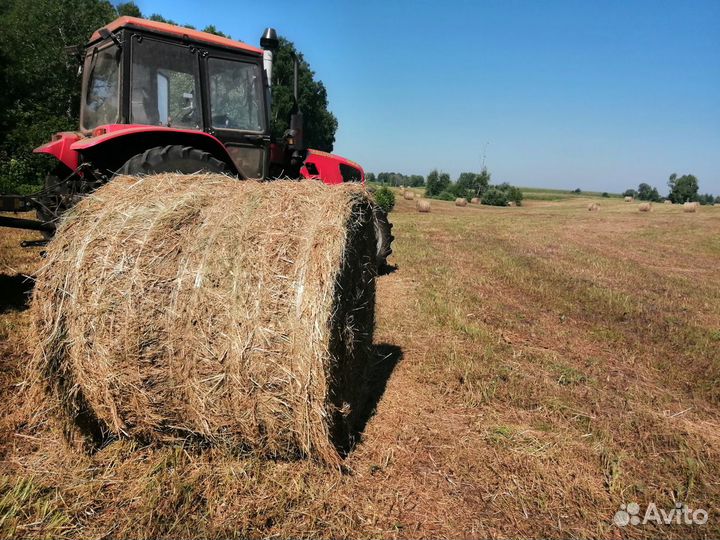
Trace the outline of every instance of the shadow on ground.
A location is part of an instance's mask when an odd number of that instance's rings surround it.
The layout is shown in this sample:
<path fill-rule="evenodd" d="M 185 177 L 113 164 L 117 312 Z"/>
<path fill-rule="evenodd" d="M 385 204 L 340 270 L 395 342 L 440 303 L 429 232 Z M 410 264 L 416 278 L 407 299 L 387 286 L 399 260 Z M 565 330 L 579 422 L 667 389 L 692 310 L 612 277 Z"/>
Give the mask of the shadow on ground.
<path fill-rule="evenodd" d="M 402 349 L 398 346 L 385 343 L 374 345 L 375 352 L 373 365 L 369 366 L 367 396 L 367 400 L 364 407 L 356 419 L 354 428 L 353 447 L 362 440 L 365 429 L 370 419 L 374 416 L 377 406 L 385 391 L 388 382 L 395 368 L 402 359 L 403 355 Z M 352 451 L 352 447 L 345 452 Z"/>
<path fill-rule="evenodd" d="M 29 303 L 30 294 L 34 285 L 34 280 L 28 276 L 20 274 L 14 275 L 0 274 L 0 313 L 4 313 L 12 310 L 21 311 L 27 308 Z"/>

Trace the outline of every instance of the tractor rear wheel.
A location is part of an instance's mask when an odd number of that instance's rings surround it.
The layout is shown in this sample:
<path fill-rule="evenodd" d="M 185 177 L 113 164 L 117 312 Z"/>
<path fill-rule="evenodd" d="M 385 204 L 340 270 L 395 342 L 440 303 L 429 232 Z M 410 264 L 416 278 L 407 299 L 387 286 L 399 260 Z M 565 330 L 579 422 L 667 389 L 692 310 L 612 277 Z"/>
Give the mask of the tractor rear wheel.
<path fill-rule="evenodd" d="M 173 172 L 185 174 L 192 174 L 201 172 L 214 173 L 223 173 L 227 172 L 225 163 L 215 158 L 209 153 L 192 147 L 179 145 L 170 145 L 162 147 L 154 147 L 132 157 L 118 170 L 116 174 L 123 175 L 156 174 L 156 173 Z"/>
<path fill-rule="evenodd" d="M 392 232 L 393 225 L 389 221 L 387 212 L 374 205 L 374 219 L 375 231 L 377 242 L 377 253 L 376 258 L 379 271 L 382 271 L 387 265 L 387 259 L 392 252 L 391 244 L 394 239 Z"/>

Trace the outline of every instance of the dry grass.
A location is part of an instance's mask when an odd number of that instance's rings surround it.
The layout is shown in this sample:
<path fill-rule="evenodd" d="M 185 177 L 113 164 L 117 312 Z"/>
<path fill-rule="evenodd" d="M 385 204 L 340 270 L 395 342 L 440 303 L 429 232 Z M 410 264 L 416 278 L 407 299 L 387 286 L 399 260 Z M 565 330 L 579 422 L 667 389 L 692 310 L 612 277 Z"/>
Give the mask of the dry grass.
<path fill-rule="evenodd" d="M 621 200 L 604 200 L 602 214 L 584 211 L 590 199 L 580 197 L 560 202 L 527 200 L 521 208 L 456 208 L 452 202 L 433 201 L 433 216 L 418 216 L 413 201 L 400 200 L 391 216 L 395 226 L 394 260 L 399 270 L 379 279 L 376 339 L 381 353 L 371 367 L 380 401 L 363 430 L 362 442 L 346 457 L 342 474 L 310 461 L 271 461 L 214 448 L 207 450 L 116 441 L 90 456 L 73 453 L 60 443 L 62 437 L 41 418 L 30 419 L 21 411 L 20 366 L 28 360 L 27 310 L 8 308 L 1 316 L 4 358 L 0 394 L 7 406 L 0 422 L 3 479 L 0 483 L 0 536 L 79 538 L 112 537 L 389 537 L 712 538 L 720 536 L 716 505 L 720 497 L 720 279 L 720 224 L 714 211 L 687 216 L 678 205 L 661 205 L 645 217 Z M 678 500 L 710 511 L 710 521 L 703 527 L 681 525 L 616 528 L 611 519 L 621 504 L 632 501 L 668 509 Z M 3 273 L 33 272 L 40 263 L 15 246 L 19 236 L 2 232 L 0 251 L 13 268 Z"/>

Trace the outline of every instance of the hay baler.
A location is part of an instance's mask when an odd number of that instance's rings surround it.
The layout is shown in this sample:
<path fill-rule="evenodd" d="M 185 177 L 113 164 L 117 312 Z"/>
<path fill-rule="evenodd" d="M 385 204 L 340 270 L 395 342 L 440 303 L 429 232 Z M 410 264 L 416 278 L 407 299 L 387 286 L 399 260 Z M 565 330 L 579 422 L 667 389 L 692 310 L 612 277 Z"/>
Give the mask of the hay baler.
<path fill-rule="evenodd" d="M 271 112 L 273 55 L 279 44 L 275 29 L 266 29 L 261 38 L 259 48 L 220 36 L 159 22 L 122 16 L 94 33 L 84 51 L 79 131 L 56 133 L 49 142 L 37 148 L 34 152 L 52 156 L 58 162 L 41 191 L 31 196 L 2 195 L 0 211 L 36 211 L 37 220 L 0 216 L 0 226 L 40 230 L 47 237 L 52 235 L 59 216 L 79 200 L 119 174 L 137 175 L 166 172 L 193 173 L 198 172 L 225 173 L 241 179 L 273 180 L 279 178 L 316 179 L 328 184 L 351 182 L 364 183 L 364 170 L 356 163 L 339 156 L 306 148 L 303 135 L 303 118 L 298 99 L 298 59 L 294 57 L 294 104 L 288 129 L 278 141 L 271 136 Z M 381 266 L 391 252 L 391 226 L 385 213 L 376 209 L 377 259 Z"/>

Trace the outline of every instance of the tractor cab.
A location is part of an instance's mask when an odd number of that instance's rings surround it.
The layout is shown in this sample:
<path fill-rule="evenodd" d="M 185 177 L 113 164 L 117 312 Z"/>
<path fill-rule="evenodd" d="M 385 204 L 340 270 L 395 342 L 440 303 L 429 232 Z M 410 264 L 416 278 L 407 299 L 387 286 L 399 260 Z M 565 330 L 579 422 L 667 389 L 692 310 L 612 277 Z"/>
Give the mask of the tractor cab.
<path fill-rule="evenodd" d="M 238 41 L 168 24 L 129 17 L 121 17 L 92 36 L 85 53 L 80 128 L 84 136 L 95 136 L 132 127 L 152 126 L 178 130 L 193 130 L 211 135 L 222 142 L 234 165 L 245 177 L 256 178 L 267 176 L 270 142 L 268 77 L 263 65 L 263 50 Z"/>

